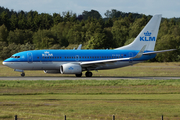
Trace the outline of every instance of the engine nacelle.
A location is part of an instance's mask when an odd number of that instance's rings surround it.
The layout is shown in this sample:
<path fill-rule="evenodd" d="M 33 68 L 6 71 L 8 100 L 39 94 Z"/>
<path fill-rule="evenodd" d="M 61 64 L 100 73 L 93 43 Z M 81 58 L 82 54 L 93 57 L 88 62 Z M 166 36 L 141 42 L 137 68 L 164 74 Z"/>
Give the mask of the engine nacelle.
<path fill-rule="evenodd" d="M 64 64 L 60 66 L 60 70 L 61 74 L 81 74 L 82 72 L 82 67 L 80 65 L 76 64 Z"/>
<path fill-rule="evenodd" d="M 60 70 L 44 70 L 44 73 L 52 73 L 50 74 L 56 73 L 60 73 Z"/>

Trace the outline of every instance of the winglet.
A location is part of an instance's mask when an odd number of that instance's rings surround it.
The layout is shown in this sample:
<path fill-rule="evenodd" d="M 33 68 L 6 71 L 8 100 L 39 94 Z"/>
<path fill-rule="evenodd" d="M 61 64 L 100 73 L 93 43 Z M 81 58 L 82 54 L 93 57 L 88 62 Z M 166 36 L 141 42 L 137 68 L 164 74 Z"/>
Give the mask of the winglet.
<path fill-rule="evenodd" d="M 80 44 L 77 49 L 77 50 L 81 50 L 82 44 Z M 73 49 L 74 50 L 76 50 L 75 46 Z"/>
<path fill-rule="evenodd" d="M 77 49 L 77 50 L 81 50 L 82 44 L 80 44 Z"/>
<path fill-rule="evenodd" d="M 140 58 L 143 54 L 144 51 L 146 47 L 146 45 L 143 46 L 143 47 L 135 57 L 129 58 L 131 59 Z"/>

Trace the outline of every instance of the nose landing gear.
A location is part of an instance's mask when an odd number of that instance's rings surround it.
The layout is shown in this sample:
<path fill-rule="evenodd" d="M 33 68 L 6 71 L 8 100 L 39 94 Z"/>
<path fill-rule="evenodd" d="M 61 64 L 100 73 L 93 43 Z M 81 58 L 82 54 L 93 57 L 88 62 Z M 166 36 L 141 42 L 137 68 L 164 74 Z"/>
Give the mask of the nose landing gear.
<path fill-rule="evenodd" d="M 18 69 L 14 69 L 14 71 L 21 72 L 22 72 L 21 75 L 23 78 L 25 75 L 25 74 L 23 70 Z"/>

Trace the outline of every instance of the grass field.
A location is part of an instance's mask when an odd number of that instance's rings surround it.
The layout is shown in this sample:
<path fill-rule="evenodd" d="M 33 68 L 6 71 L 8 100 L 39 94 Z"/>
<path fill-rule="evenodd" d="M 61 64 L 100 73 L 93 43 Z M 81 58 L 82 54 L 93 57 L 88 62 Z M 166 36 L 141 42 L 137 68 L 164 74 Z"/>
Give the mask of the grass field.
<path fill-rule="evenodd" d="M 157 120 L 161 119 L 161 115 L 164 115 L 164 119 L 180 119 L 180 103 L 180 80 L 98 80 L 79 80 L 75 81 L 71 80 L 57 81 L 40 81 L 0 81 L 0 108 L 1 106 L 0 115 L 0 119 L 11 120 L 13 119 L 13 116 L 17 114 L 19 118 L 24 119 L 33 120 L 37 119 L 42 120 L 54 120 L 63 119 L 64 115 L 67 115 L 67 120 L 111 120 L 113 113 L 118 120 L 131 119 L 137 120 L 142 119 L 153 119 Z"/>
<path fill-rule="evenodd" d="M 147 119 L 152 120 L 160 120 L 163 114 L 165 120 L 180 120 L 180 80 L 80 80 L 72 81 L 74 80 L 52 81 L 44 81 L 40 80 L 36 81 L 17 81 L 19 80 L 12 81 L 8 81 L 0 80 L 0 119 L 8 120 L 12 120 L 15 114 L 22 120 L 63 120 L 65 115 L 67 116 L 67 120 L 111 120 L 113 114 L 115 115 L 117 120 L 137 120 L 141 119 L 143 120 Z M 179 76 L 180 70 L 180 63 L 141 63 L 136 65 L 117 69 L 100 71 L 98 72 L 93 72 L 94 76 L 141 76 Z M 0 65 L 0 76 L 20 76 L 20 72 L 15 72 L 10 68 Z M 53 74 L 45 74 L 41 71 L 26 71 L 26 76 L 65 76 L 67 75 Z"/>

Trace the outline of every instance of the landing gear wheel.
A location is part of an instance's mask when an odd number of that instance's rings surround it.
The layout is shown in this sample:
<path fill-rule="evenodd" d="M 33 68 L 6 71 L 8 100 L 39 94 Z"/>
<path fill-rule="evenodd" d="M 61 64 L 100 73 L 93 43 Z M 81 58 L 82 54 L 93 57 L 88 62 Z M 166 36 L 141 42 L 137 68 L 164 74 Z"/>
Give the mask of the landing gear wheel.
<path fill-rule="evenodd" d="M 92 72 L 86 72 L 85 76 L 86 74 L 86 77 L 92 77 Z"/>
<path fill-rule="evenodd" d="M 24 71 L 22 74 L 21 72 L 21 76 L 24 77 L 25 75 Z"/>
<path fill-rule="evenodd" d="M 82 75 L 82 73 L 78 74 L 74 74 L 77 76 L 75 77 L 81 77 Z"/>

